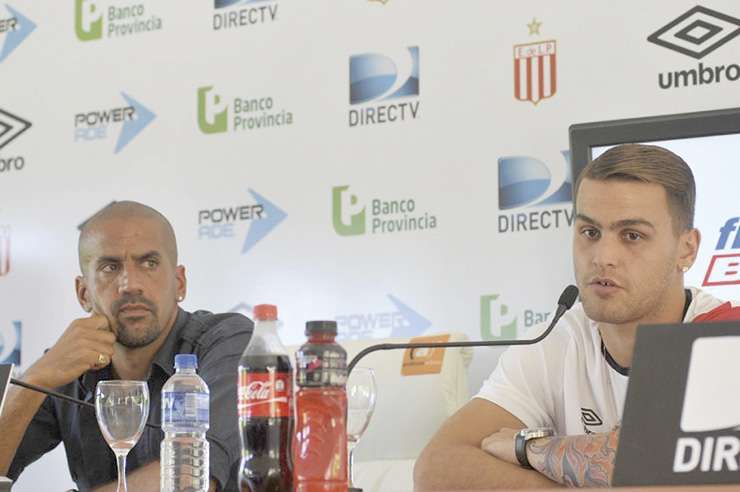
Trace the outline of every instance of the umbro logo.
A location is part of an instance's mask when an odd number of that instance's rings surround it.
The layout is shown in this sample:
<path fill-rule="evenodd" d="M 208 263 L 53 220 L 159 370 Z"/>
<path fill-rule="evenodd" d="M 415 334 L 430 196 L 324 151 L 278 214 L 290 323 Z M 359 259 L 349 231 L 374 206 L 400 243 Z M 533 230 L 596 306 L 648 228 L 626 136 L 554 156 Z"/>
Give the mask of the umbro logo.
<path fill-rule="evenodd" d="M 18 116 L 1 109 L 0 110 L 0 149 L 2 149 L 32 126 L 30 122 Z"/>
<path fill-rule="evenodd" d="M 581 408 L 581 419 L 584 425 L 584 428 L 589 427 L 595 427 L 603 425 L 603 421 L 595 411 L 591 409 L 585 408 Z"/>

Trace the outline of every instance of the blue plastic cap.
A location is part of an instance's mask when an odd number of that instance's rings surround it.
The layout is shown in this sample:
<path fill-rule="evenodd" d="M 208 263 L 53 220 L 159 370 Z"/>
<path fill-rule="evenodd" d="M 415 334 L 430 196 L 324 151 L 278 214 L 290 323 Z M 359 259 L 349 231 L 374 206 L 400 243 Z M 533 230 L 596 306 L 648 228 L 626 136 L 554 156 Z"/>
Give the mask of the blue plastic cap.
<path fill-rule="evenodd" d="M 176 354 L 174 361 L 174 366 L 176 370 L 183 368 L 190 368 L 197 369 L 198 366 L 197 361 L 197 356 L 194 354 Z"/>

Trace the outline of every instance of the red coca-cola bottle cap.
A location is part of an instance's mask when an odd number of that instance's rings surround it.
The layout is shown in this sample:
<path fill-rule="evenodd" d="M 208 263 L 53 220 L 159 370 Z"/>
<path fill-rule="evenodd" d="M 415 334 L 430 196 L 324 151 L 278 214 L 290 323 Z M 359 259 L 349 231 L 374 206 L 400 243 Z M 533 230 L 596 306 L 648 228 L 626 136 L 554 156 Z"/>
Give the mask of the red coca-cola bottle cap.
<path fill-rule="evenodd" d="M 269 304 L 261 304 L 255 306 L 253 312 L 254 316 L 257 320 L 264 321 L 272 321 L 277 320 L 277 306 Z"/>

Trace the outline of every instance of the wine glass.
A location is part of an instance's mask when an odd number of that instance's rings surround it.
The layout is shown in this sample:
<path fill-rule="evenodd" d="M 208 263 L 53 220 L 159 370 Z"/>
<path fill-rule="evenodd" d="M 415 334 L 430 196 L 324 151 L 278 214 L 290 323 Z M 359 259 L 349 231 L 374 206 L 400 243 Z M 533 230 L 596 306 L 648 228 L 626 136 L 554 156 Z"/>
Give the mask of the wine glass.
<path fill-rule="evenodd" d="M 349 485 L 350 489 L 354 489 L 353 456 L 354 449 L 368 425 L 375 407 L 376 395 L 376 387 L 374 371 L 370 368 L 355 367 L 350 374 L 347 381 L 348 414 L 347 427 Z"/>
<path fill-rule="evenodd" d="M 95 398 L 96 416 L 102 434 L 116 456 L 118 469 L 118 481 L 117 492 L 127 492 L 125 472 L 127 455 L 139 440 L 148 417 L 149 409 L 149 393 L 146 381 L 110 380 L 97 383 Z"/>

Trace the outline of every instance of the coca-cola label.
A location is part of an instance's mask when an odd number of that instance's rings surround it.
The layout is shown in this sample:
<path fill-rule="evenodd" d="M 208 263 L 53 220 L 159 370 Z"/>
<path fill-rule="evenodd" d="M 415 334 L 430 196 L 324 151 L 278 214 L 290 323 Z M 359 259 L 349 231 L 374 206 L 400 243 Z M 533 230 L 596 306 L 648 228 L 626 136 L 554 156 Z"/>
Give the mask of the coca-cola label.
<path fill-rule="evenodd" d="M 244 369 L 239 370 L 238 415 L 245 418 L 256 417 L 270 417 L 275 418 L 290 417 L 293 391 L 291 373 L 274 371 L 262 372 L 250 372 Z"/>

